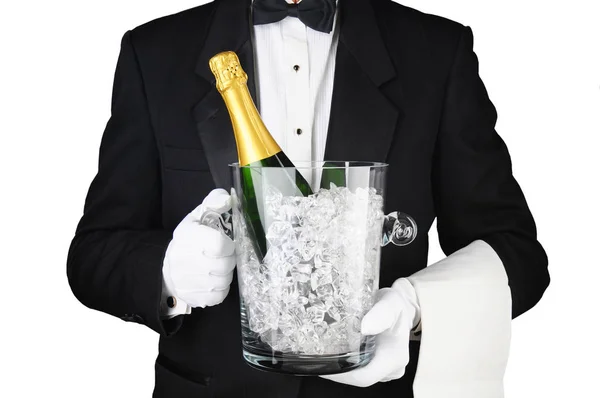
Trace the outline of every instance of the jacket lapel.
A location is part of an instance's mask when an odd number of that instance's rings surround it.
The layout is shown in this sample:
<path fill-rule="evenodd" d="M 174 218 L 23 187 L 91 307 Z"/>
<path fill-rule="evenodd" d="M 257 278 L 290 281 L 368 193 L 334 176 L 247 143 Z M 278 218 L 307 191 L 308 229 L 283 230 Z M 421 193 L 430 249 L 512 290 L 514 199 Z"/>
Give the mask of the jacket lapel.
<path fill-rule="evenodd" d="M 381 90 L 381 86 L 396 77 L 396 71 L 382 39 L 371 2 L 367 0 L 340 0 L 340 36 L 337 53 L 329 127 L 325 152 L 325 160 L 345 160 L 386 161 L 387 156 L 395 130 L 399 127 L 403 117 L 402 110 L 388 100 Z"/>
<path fill-rule="evenodd" d="M 228 165 L 238 161 L 236 146 L 232 125 L 226 106 L 215 86 L 215 79 L 209 67 L 209 59 L 221 51 L 235 51 L 240 59 L 241 64 L 248 76 L 248 85 L 252 96 L 256 104 L 253 49 L 250 37 L 250 0 L 218 0 L 204 46 L 198 58 L 195 70 L 196 74 L 211 84 L 204 96 L 194 107 L 193 112 L 197 128 L 213 178 L 217 187 L 228 189 L 232 186 L 230 171 Z"/>

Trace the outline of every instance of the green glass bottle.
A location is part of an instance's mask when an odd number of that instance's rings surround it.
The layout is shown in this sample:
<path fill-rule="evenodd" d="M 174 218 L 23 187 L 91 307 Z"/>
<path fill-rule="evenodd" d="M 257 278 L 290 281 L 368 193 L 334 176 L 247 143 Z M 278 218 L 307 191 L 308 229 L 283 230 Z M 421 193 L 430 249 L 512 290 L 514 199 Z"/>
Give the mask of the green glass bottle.
<path fill-rule="evenodd" d="M 259 259 L 263 258 L 267 251 L 264 227 L 261 222 L 255 189 L 256 179 L 260 177 L 260 167 L 282 167 L 296 170 L 289 174 L 288 187 L 282 187 L 282 191 L 290 192 L 290 188 L 298 194 L 307 196 L 313 193 L 309 184 L 281 149 L 264 124 L 248 90 L 247 83 L 248 77 L 240 65 L 239 59 L 234 52 L 227 51 L 218 54 L 210 59 L 209 66 L 216 79 L 216 86 L 225 103 L 232 122 L 240 166 L 242 166 L 243 207 L 248 229 L 258 243 L 257 252 Z"/>
<path fill-rule="evenodd" d="M 322 171 L 320 187 L 324 189 L 330 189 L 332 184 L 338 187 L 343 187 L 347 186 L 346 176 L 345 169 L 339 167 L 339 164 L 335 162 L 324 162 L 323 164 Z"/>

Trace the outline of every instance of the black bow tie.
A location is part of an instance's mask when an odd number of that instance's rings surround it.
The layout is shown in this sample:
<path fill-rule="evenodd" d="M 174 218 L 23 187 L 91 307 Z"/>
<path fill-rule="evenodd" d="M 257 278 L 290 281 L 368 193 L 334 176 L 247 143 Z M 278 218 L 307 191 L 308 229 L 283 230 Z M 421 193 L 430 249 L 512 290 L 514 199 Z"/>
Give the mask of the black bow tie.
<path fill-rule="evenodd" d="M 255 25 L 266 24 L 277 22 L 288 16 L 297 17 L 307 26 L 315 30 L 326 33 L 330 33 L 332 29 L 336 7 L 336 0 L 302 0 L 296 4 L 289 4 L 284 0 L 254 0 L 252 5 L 253 9 L 253 22 Z"/>

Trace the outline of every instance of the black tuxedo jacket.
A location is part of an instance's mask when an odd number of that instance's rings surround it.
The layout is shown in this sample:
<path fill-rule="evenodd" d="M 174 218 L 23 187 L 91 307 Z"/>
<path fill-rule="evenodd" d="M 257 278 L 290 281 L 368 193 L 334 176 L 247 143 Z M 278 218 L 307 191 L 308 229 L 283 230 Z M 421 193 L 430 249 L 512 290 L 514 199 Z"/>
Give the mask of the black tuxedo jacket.
<path fill-rule="evenodd" d="M 215 187 L 231 187 L 228 164 L 237 160 L 231 123 L 208 66 L 209 58 L 220 51 L 235 50 L 248 74 L 251 91 L 255 97 L 253 58 L 249 19 L 250 0 L 220 0 L 140 26 L 124 35 L 115 77 L 111 116 L 101 142 L 98 172 L 89 189 L 85 209 L 69 251 L 67 271 L 72 292 L 85 305 L 129 321 L 145 324 L 161 334 L 154 397 L 323 397 L 336 396 L 355 397 L 412 396 L 411 387 L 419 346 L 412 346 L 412 359 L 404 378 L 362 389 L 338 384 L 316 377 L 299 377 L 262 372 L 249 367 L 242 360 L 238 294 L 236 279 L 225 302 L 162 322 L 159 316 L 163 257 L 177 223 Z M 508 149 L 495 130 L 497 114 L 480 79 L 471 29 L 455 22 L 408 8 L 388 0 L 340 0 L 341 33 L 338 49 L 325 160 L 363 160 L 388 162 L 387 211 L 402 210 L 415 218 L 421 233 L 409 247 L 386 246 L 382 253 L 380 286 L 390 286 L 395 279 L 409 275 L 427 266 L 428 232 L 436 216 L 441 247 L 448 255 L 480 238 L 493 246 L 506 268 L 512 293 L 514 318 L 537 303 L 549 282 L 546 254 L 536 238 L 536 227 L 521 190 L 513 177 Z"/>

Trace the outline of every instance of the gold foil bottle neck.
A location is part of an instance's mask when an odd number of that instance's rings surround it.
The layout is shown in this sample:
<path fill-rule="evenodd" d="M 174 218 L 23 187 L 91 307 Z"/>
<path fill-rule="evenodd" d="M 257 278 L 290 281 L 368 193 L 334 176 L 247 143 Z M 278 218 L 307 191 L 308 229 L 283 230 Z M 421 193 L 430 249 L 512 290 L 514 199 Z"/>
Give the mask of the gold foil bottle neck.
<path fill-rule="evenodd" d="M 241 66 L 238 56 L 233 51 L 226 51 L 213 56 L 209 62 L 210 68 L 216 79 L 216 87 L 224 101 L 231 119 L 237 147 L 239 162 L 241 166 L 249 165 L 271 157 L 281 152 L 281 149 L 269 132 L 263 122 L 253 101 L 247 86 L 248 77 Z"/>
<path fill-rule="evenodd" d="M 242 68 L 238 57 L 236 53 L 231 51 L 227 51 L 218 54 L 212 57 L 209 62 L 210 68 L 216 79 L 216 86 L 219 92 L 222 93 L 226 90 L 234 85 L 247 84 L 248 77 Z"/>

